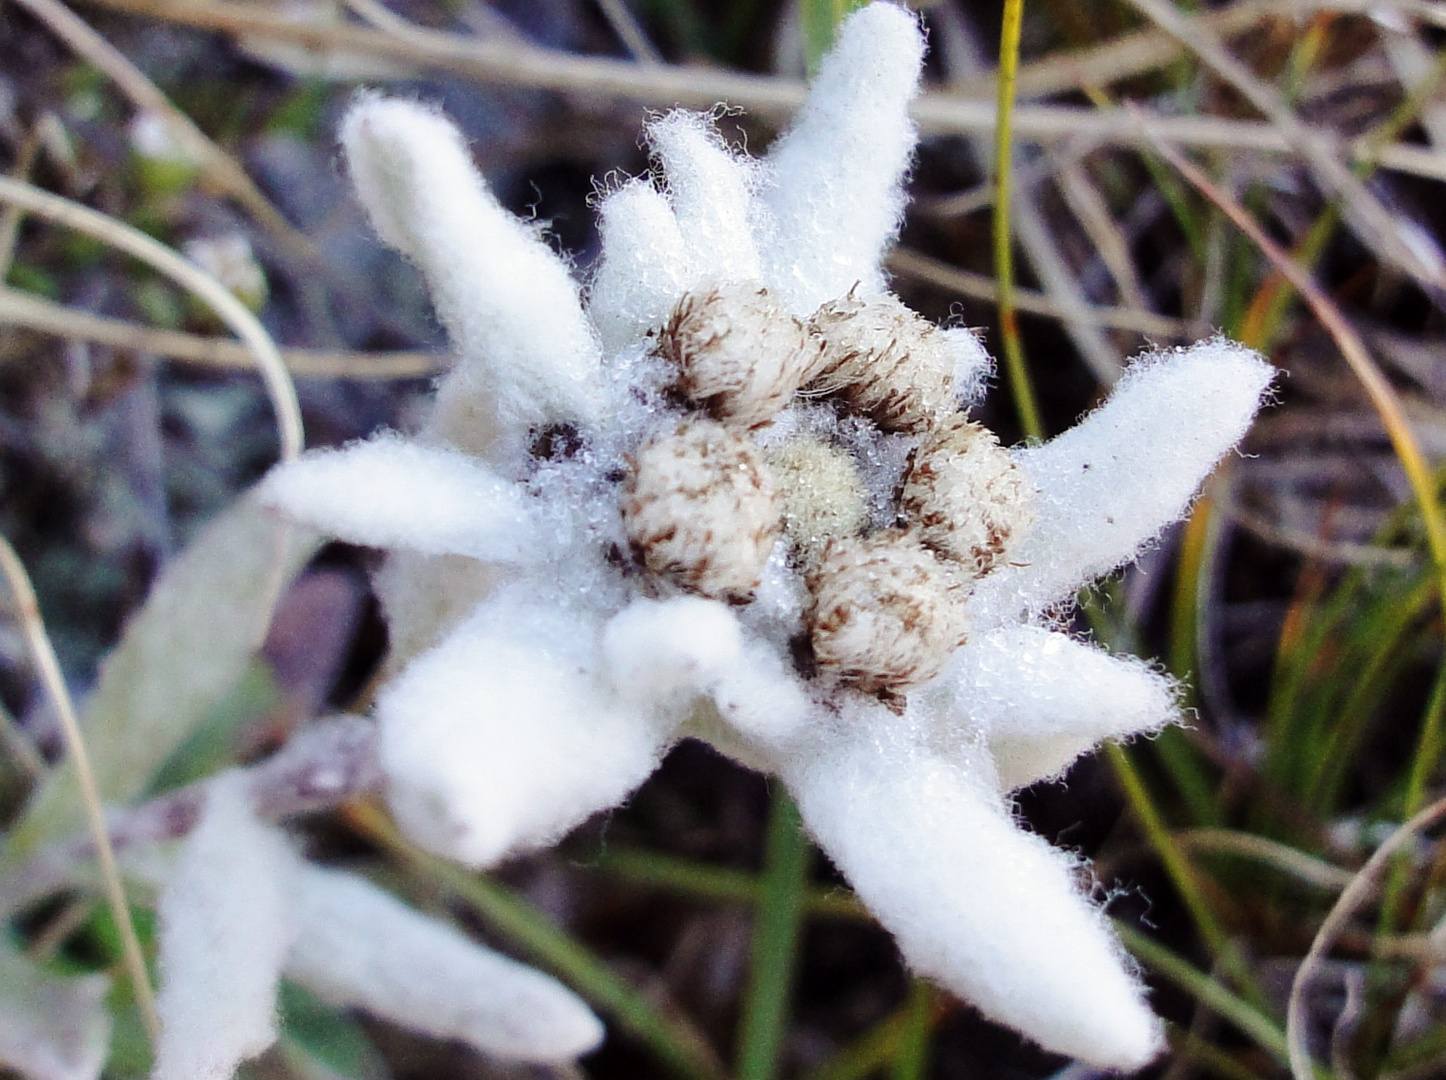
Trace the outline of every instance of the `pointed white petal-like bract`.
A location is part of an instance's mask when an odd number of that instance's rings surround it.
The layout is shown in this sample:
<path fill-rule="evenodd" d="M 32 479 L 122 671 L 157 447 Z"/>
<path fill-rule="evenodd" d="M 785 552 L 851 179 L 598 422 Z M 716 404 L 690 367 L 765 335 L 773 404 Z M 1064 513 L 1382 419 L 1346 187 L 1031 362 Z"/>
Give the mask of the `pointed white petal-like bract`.
<path fill-rule="evenodd" d="M 754 214 L 752 190 L 756 183 L 757 164 L 738 158 L 728 150 L 707 117 L 684 111 L 674 111 L 647 126 L 647 136 L 662 164 L 667 180 L 667 191 L 696 273 L 706 266 L 708 279 L 723 282 L 750 282 L 757 279 L 761 270 L 752 232 Z"/>
<path fill-rule="evenodd" d="M 655 769 L 672 732 L 647 710 L 617 701 L 605 674 L 598 644 L 601 629 L 591 616 L 550 604 L 498 598 L 487 601 L 476 615 L 436 647 L 418 657 L 384 691 L 377 702 L 381 762 L 389 779 L 389 803 L 408 834 L 434 851 L 475 866 L 488 866 L 516 851 L 553 842 L 595 812 L 617 805 Z"/>
<path fill-rule="evenodd" d="M 290 891 L 295 860 L 283 833 L 255 819 L 242 775 L 236 773 L 219 776 L 210 786 L 199 822 L 182 847 L 179 860 L 164 889 L 159 902 L 161 984 L 156 1003 L 162 1026 L 152 1080 L 229 1080 L 239 1063 L 266 1050 L 277 1038 L 275 999 L 283 964 L 296 930 Z"/>
<path fill-rule="evenodd" d="M 394 436 L 383 436 L 336 450 L 319 450 L 277 467 L 258 485 L 258 500 L 296 521 L 355 544 L 411 550 L 427 554 L 460 554 L 487 561 L 517 562 L 538 556 L 536 527 L 529 517 L 525 494 L 516 483 L 502 479 L 476 458 L 444 447 L 430 447 Z"/>
<path fill-rule="evenodd" d="M 941 679 L 921 692 L 921 706 L 937 716 L 941 745 L 958 744 L 966 734 L 982 730 L 995 760 L 1000 790 L 1009 791 L 1062 774 L 1075 760 L 1104 740 L 1155 730 L 1179 718 L 1172 682 L 1137 659 L 1116 656 L 1063 634 L 1038 627 L 1016 626 L 975 635 L 957 652 Z"/>
<path fill-rule="evenodd" d="M 1016 451 L 1016 458 L 1038 490 L 1033 525 L 1010 555 L 1012 565 L 1002 566 L 979 582 L 970 609 L 979 625 L 993 626 L 1071 599 L 1080 586 L 1125 564 L 1166 527 L 1183 516 L 1201 484 L 1225 453 L 1241 441 L 1276 370 L 1251 349 L 1222 339 L 1213 340 L 1135 361 L 1126 371 L 1103 406 L 1064 434 L 1041 446 Z"/>
<path fill-rule="evenodd" d="M 598 212 L 602 254 L 589 291 L 589 309 L 605 349 L 610 355 L 662 325 L 677 301 L 693 284 L 692 262 L 669 200 L 644 178 L 628 182 L 602 199 Z"/>
<path fill-rule="evenodd" d="M 421 266 L 437 308 L 461 357 L 448 382 L 477 408 L 479 419 L 494 426 L 494 436 L 514 439 L 529 427 L 548 423 L 591 420 L 595 406 L 590 381 L 599 363 L 598 345 L 582 310 L 577 286 L 568 269 L 534 230 L 501 207 L 474 168 L 461 133 L 437 111 L 409 101 L 368 95 L 359 99 L 343 121 L 341 139 L 352 179 L 381 236 Z"/>
<path fill-rule="evenodd" d="M 333 1005 L 358 1008 L 436 1038 L 455 1039 L 498 1059 L 544 1063 L 567 1062 L 598 1047 L 604 1035 L 601 1023 L 576 995 L 548 976 L 481 946 L 450 926 L 426 916 L 355 875 L 305 865 L 298 870 L 296 887 L 299 931 L 286 967 L 287 975 Z"/>
<path fill-rule="evenodd" d="M 880 717 L 868 735 L 839 734 L 785 771 L 808 829 L 843 872 L 866 905 L 895 936 L 909 965 L 977 1006 L 987 1017 L 1020 1031 L 1045 1048 L 1103 1068 L 1135 1070 L 1150 1062 L 1162 1047 L 1160 1024 L 1148 1008 L 1102 915 L 1077 890 L 1071 858 L 1015 823 L 988 779 L 907 746 L 892 744 L 880 733 L 890 720 Z"/>
<path fill-rule="evenodd" d="M 778 140 L 766 159 L 767 177 L 761 195 L 771 219 L 761 230 L 766 283 L 778 290 L 794 314 L 807 315 L 823 302 L 841 297 L 858 284 L 867 293 L 882 291 L 880 264 L 885 249 L 897 233 L 903 209 L 902 181 L 917 137 L 907 111 L 918 84 L 925 43 L 915 16 L 892 4 L 875 3 L 853 14 L 841 25 L 838 41 L 823 63 L 794 126 Z"/>

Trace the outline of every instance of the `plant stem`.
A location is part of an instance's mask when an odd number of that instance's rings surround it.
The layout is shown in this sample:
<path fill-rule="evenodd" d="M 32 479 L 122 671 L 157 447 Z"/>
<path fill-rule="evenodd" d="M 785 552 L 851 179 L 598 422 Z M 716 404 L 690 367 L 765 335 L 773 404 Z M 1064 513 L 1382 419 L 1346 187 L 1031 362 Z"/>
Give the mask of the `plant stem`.
<path fill-rule="evenodd" d="M 802 829 L 797 807 L 781 788 L 775 792 L 768 829 L 766 863 L 762 883 L 762 902 L 757 910 L 753 934 L 750 978 L 745 1000 L 738 1063 L 738 1080 L 770 1080 L 777 1075 L 778 1055 L 785 1029 L 801 930 L 811 849 Z"/>
<path fill-rule="evenodd" d="M 994 264 L 998 290 L 998 312 L 1009 380 L 1022 430 L 1028 439 L 1038 442 L 1043 436 L 1043 427 L 1026 364 L 1017 322 L 1013 293 L 1014 279 L 1010 219 L 1012 164 L 1012 119 L 1017 76 L 1024 0 L 1005 0 L 998 72 L 998 89 L 994 152 L 995 196 L 993 215 Z"/>

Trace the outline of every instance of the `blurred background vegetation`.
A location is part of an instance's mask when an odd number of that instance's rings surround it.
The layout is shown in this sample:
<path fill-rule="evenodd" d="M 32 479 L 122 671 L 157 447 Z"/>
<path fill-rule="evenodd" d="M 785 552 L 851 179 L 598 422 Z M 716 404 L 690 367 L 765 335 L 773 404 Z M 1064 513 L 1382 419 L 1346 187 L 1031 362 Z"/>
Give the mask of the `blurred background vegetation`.
<path fill-rule="evenodd" d="M 1356 881 L 1301 994 L 1296 1033 L 1322 1076 L 1405 1079 L 1446 1074 L 1446 846 L 1412 832 L 1371 881 L 1356 876 L 1376 848 L 1441 791 L 1446 704 L 1437 467 L 1446 451 L 1446 94 L 1446 7 L 1413 0 L 1241 0 L 1219 5 L 1151 0 L 1033 0 L 1024 8 L 1008 169 L 1018 338 L 1000 336 L 993 121 L 1004 9 L 984 0 L 920 2 L 932 41 L 910 213 L 890 266 L 899 294 L 925 314 L 982 328 L 997 356 L 1014 347 L 1022 364 L 981 413 L 1010 442 L 1035 432 L 1023 399 L 1036 398 L 1040 431 L 1057 434 L 1100 398 L 1131 354 L 1219 330 L 1259 348 L 1289 374 L 1241 455 L 1222 466 L 1188 522 L 1082 604 L 1078 630 L 1156 660 L 1186 685 L 1193 724 L 1082 762 L 1065 781 L 1024 792 L 1020 811 L 1044 836 L 1092 857 L 1100 891 L 1169 1021 L 1173 1053 L 1153 1071 L 1169 1080 L 1286 1076 L 1289 987 L 1336 899 Z M 414 424 L 445 350 L 416 273 L 374 240 L 338 169 L 334 124 L 359 83 L 439 102 L 462 125 L 495 192 L 585 270 L 598 250 L 589 204 L 601 185 L 648 168 L 637 132 L 647 109 L 733 103 L 722 125 L 741 146 L 764 148 L 796 101 L 847 0 L 152 0 L 13 0 L 0 8 L 0 155 L 5 173 L 80 202 L 190 255 L 256 311 L 292 369 L 311 446 Z M 119 681 L 192 677 L 159 664 L 135 674 L 142 653 L 186 668 L 191 630 L 132 629 L 129 656 L 97 674 L 155 579 L 277 456 L 277 430 L 262 380 L 207 306 L 102 240 L 3 204 L 0 225 L 0 526 L 30 570 L 69 685 L 82 704 L 107 801 L 140 804 L 234 763 L 259 761 L 314 717 L 363 701 L 386 641 L 368 581 L 377 553 L 332 544 L 319 551 L 284 595 L 259 653 L 211 567 L 175 582 L 169 596 L 236 655 L 173 710 L 144 714 Z M 690 742 L 623 808 L 586 826 L 561 846 L 479 879 L 410 851 L 364 803 L 298 822 L 311 855 L 363 869 L 410 900 L 564 976 L 609 1017 L 612 1037 L 572 1075 L 717 1080 L 1086 1076 L 910 978 L 822 857 L 804 853 L 805 889 L 771 820 L 767 781 Z M 363 1079 L 529 1075 L 287 993 L 285 1038 L 252 1076 Z M 81 822 L 53 808 L 62 734 L 18 622 L 0 623 L 0 811 L 11 824 L 7 868 Z M 117 972 L 107 1004 L 117 1019 L 107 1076 L 145 1076 L 147 1040 L 124 976 L 118 930 L 97 891 L 75 882 L 10 912 L 13 950 L 49 973 Z M 0 970 L 0 1028 L 27 989 Z M 143 947 L 154 948 L 144 885 L 131 894 Z M 1285 257 L 1318 283 L 1308 304 L 1278 265 Z"/>

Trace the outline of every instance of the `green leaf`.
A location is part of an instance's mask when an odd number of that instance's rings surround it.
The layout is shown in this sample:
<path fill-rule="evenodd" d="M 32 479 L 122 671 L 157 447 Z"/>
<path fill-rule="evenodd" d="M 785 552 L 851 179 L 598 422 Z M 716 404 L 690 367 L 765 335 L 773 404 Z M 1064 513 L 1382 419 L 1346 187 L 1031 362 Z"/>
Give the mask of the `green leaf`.
<path fill-rule="evenodd" d="M 801 15 L 807 71 L 810 77 L 816 74 L 820 63 L 834 43 L 839 25 L 848 14 L 862 6 L 865 0 L 801 0 Z"/>
<path fill-rule="evenodd" d="M 358 1023 L 295 984 L 283 981 L 279 996 L 283 1034 L 279 1050 L 294 1074 L 312 1080 L 387 1080 L 389 1072 L 381 1055 Z"/>
<path fill-rule="evenodd" d="M 265 637 L 275 598 L 313 552 L 316 540 L 244 498 L 204 529 L 195 542 L 162 572 L 143 608 L 129 624 L 119 645 L 102 664 L 98 684 L 87 709 L 84 730 L 102 796 L 107 803 L 127 804 L 146 792 L 158 771 L 236 686 Z M 33 797 L 22 820 L 10 837 L 7 855 L 17 859 L 82 827 L 81 797 L 69 763 L 60 766 Z"/>

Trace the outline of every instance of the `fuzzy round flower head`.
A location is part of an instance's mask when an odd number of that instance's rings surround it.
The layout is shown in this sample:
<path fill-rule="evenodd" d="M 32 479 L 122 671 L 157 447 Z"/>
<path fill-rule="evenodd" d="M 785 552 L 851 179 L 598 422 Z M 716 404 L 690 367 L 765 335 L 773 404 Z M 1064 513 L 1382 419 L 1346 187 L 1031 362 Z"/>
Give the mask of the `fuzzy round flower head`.
<path fill-rule="evenodd" d="M 309 456 L 269 476 L 262 495 L 290 515 L 349 540 L 394 549 L 378 583 L 393 636 L 392 678 L 376 704 L 392 809 L 413 838 L 477 867 L 556 840 L 585 818 L 624 800 L 679 738 L 698 737 L 789 785 L 807 826 L 919 970 L 1047 1048 L 1108 1068 L 1140 1068 L 1157 1054 L 1162 1036 L 1131 966 L 1080 882 L 1079 862 L 1018 826 L 1012 790 L 1059 774 L 1100 740 L 1153 730 L 1176 719 L 1175 689 L 1158 672 L 1061 633 L 1050 619 L 1085 583 L 1126 563 L 1186 510 L 1205 476 L 1245 433 L 1272 375 L 1256 354 L 1221 339 L 1136 360 L 1100 409 L 1048 444 L 1009 451 L 963 415 L 989 375 L 991 362 L 972 333 L 932 327 L 887 293 L 879 264 L 897 228 L 915 134 L 907 116 L 925 46 L 914 16 L 879 2 L 849 17 L 796 122 L 761 161 L 735 156 L 705 117 L 675 111 L 647 128 L 661 178 L 628 181 L 601 200 L 602 254 L 585 294 L 532 228 L 504 212 L 476 174 L 458 132 L 438 113 L 412 102 L 363 97 L 342 129 L 349 170 L 379 232 L 421 267 L 459 355 L 418 438 L 387 437 Z"/>

